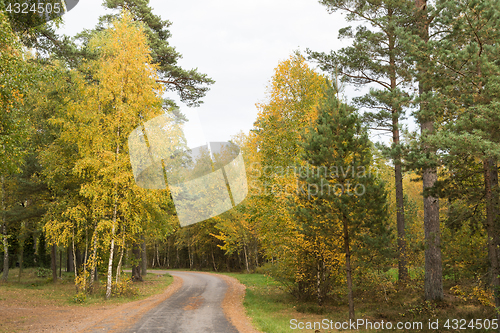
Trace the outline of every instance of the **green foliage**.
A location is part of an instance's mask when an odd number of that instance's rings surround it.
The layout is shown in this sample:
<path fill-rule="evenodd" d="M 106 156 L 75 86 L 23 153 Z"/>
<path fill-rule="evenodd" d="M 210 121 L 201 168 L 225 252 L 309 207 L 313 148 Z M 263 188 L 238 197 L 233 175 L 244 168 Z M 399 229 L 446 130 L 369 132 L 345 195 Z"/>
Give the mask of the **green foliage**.
<path fill-rule="evenodd" d="M 48 253 L 47 248 L 45 233 L 41 232 L 39 237 L 38 240 L 38 250 L 37 261 L 37 265 L 42 268 L 49 268 L 51 263 L 50 253 Z"/>
<path fill-rule="evenodd" d="M 177 63 L 181 56 L 167 40 L 172 35 L 168 29 L 171 24 L 169 21 L 163 20 L 152 12 L 152 8 L 148 5 L 148 1 L 138 0 L 105 0 L 103 4 L 106 7 L 114 10 L 114 14 L 105 15 L 100 18 L 100 22 L 96 29 L 98 31 L 104 29 L 106 23 L 108 24 L 119 18 L 123 10 L 129 11 L 134 21 L 142 22 L 148 40 L 148 44 L 151 48 L 151 63 L 155 65 L 158 75 L 159 82 L 165 85 L 166 90 L 177 92 L 182 102 L 190 106 L 197 106 L 202 103 L 200 100 L 206 93 L 210 89 L 207 87 L 215 82 L 205 74 L 200 73 L 195 69 L 186 70 L 180 67 Z M 84 41 L 89 40 L 89 33 L 85 32 L 80 35 Z M 165 102 L 169 107 L 176 106 L 172 100 L 166 100 Z"/>
<path fill-rule="evenodd" d="M 85 303 L 87 299 L 87 296 L 85 292 L 81 291 L 79 292 L 73 296 L 72 300 L 74 303 L 81 304 Z"/>
<path fill-rule="evenodd" d="M 32 234 L 28 234 L 26 238 L 24 239 L 23 248 L 23 267 L 34 267 L 36 258 L 34 243 L 34 235 Z"/>
<path fill-rule="evenodd" d="M 2 111 L 0 114 L 0 126 L 1 131 L 0 140 L 0 174 L 10 173 L 19 170 L 18 166 L 23 157 L 23 151 L 22 147 L 28 135 L 27 126 L 27 117 L 24 116 L 24 100 L 29 80 L 34 68 L 22 58 L 25 56 L 19 43 L 11 28 L 3 11 L 0 14 L 0 108 Z"/>
<path fill-rule="evenodd" d="M 303 160 L 308 163 L 307 173 L 299 174 L 299 184 L 308 191 L 300 192 L 296 205 L 292 208 L 300 226 L 300 232 L 309 243 L 312 254 L 321 262 L 326 262 L 330 269 L 344 261 L 338 256 L 344 252 L 344 243 L 331 241 L 346 237 L 342 224 L 347 223 L 354 253 L 359 258 L 359 265 L 383 267 L 392 256 L 392 249 L 386 245 L 391 243 L 392 233 L 387 221 L 388 215 L 386 193 L 383 184 L 370 169 L 372 163 L 371 147 L 366 130 L 362 125 L 358 114 L 351 108 L 339 101 L 334 88 L 330 85 L 326 90 L 324 99 L 318 109 L 318 119 L 305 136 Z"/>
<path fill-rule="evenodd" d="M 138 290 L 133 284 L 132 280 L 129 278 L 125 278 L 117 282 L 113 282 L 112 289 L 112 296 L 118 297 L 121 296 L 127 296 L 125 297 L 135 296 L 138 294 Z"/>
<path fill-rule="evenodd" d="M 40 267 L 38 267 L 35 272 L 35 275 L 40 278 L 46 278 L 52 275 L 52 270 L 48 268 Z"/>

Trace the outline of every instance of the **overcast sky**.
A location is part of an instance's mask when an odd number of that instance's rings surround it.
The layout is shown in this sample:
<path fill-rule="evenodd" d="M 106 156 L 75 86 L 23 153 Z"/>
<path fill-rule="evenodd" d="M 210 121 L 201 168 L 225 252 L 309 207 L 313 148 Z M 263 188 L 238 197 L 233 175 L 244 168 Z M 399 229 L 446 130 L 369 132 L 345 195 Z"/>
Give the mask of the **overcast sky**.
<path fill-rule="evenodd" d="M 348 25 L 340 13 L 331 14 L 316 0 L 255 0 L 249 1 L 231 0 L 153 0 L 149 3 L 154 13 L 164 19 L 172 22 L 170 43 L 183 57 L 179 63 L 185 69 L 197 68 L 202 73 L 206 73 L 216 81 L 203 100 L 204 104 L 197 108 L 205 136 L 207 141 L 227 141 L 232 136 L 241 131 L 247 133 L 252 128 L 257 115 L 255 103 L 265 101 L 265 89 L 278 62 L 287 58 L 295 50 L 303 51 L 307 48 L 317 51 L 326 51 L 335 50 L 345 45 L 337 39 L 338 29 Z M 85 28 L 93 28 L 105 10 L 101 5 L 101 0 L 83 0 L 64 17 L 65 25 L 60 31 L 68 35 L 73 35 Z M 185 113 L 188 109 L 184 104 L 178 103 Z"/>

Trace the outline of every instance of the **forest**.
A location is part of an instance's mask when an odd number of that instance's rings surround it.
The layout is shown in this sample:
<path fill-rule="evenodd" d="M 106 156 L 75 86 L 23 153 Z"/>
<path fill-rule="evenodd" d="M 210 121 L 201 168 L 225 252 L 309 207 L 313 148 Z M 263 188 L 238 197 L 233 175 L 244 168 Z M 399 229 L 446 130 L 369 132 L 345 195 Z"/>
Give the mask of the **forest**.
<path fill-rule="evenodd" d="M 147 0 L 103 0 L 103 5 L 114 12 L 101 17 L 98 25 L 71 38 L 55 32 L 65 17 L 35 24 L 31 16 L 14 15 L 6 9 L 10 1 L 0 0 L 0 252 L 1 284 L 13 279 L 10 270 L 34 267 L 50 269 L 55 284 L 62 271 L 74 273 L 75 294 L 86 294 L 102 290 L 104 299 L 112 297 L 113 289 L 141 282 L 148 269 L 160 268 L 223 272 L 257 273 L 272 277 L 286 293 L 298 301 L 324 305 L 340 302 L 353 320 L 364 297 L 387 300 L 408 287 L 419 299 L 441 305 L 452 297 L 479 305 L 491 318 L 500 321 L 500 210 L 498 174 L 500 155 L 500 1 L 492 0 L 319 0 L 327 12 L 343 12 L 351 25 L 337 31 L 339 39 L 352 41 L 350 45 L 328 53 L 311 50 L 291 52 L 287 59 L 277 60 L 266 89 L 266 100 L 255 104 L 259 113 L 251 131 L 234 136 L 230 141 L 240 147 L 245 164 L 248 192 L 246 198 L 232 209 L 201 222 L 181 228 L 170 188 L 152 190 L 138 187 L 132 168 L 128 138 L 132 131 L 155 117 L 167 115 L 175 126 L 183 126 L 182 108 L 164 94 L 175 91 L 185 107 L 198 107 L 215 81 L 207 74 L 177 65 L 181 56 L 169 42 L 169 23 L 153 12 Z M 348 100 L 345 91 L 359 87 L 367 94 Z M 373 133 L 385 133 L 390 140 L 384 143 L 374 141 Z M 407 120 L 416 124 L 416 131 L 408 130 Z M 176 149 L 184 148 L 181 134 Z"/>

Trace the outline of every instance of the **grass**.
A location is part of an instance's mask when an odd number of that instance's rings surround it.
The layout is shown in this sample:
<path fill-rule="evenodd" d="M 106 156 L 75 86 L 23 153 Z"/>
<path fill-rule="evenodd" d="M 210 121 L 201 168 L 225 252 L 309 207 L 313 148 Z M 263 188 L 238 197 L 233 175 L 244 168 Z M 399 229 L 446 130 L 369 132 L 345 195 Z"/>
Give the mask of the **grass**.
<path fill-rule="evenodd" d="M 292 331 L 290 328 L 290 319 L 295 318 L 301 320 L 308 320 L 306 319 L 318 320 L 319 316 L 317 315 L 306 314 L 298 312 L 296 308 L 298 304 L 292 297 L 281 290 L 278 283 L 268 276 L 260 274 L 221 273 L 235 278 L 247 287 L 244 301 L 244 305 L 248 315 L 252 318 L 253 323 L 257 329 L 263 332 L 274 333 L 287 333 Z M 308 332 L 305 330 L 294 330 L 294 332 Z"/>
<path fill-rule="evenodd" d="M 156 273 L 147 274 L 143 283 L 133 283 L 127 295 L 111 297 L 108 301 L 104 299 L 105 287 L 104 275 L 100 275 L 101 281 L 96 284 L 96 292 L 91 295 L 86 295 L 82 303 L 75 302 L 76 290 L 74 284 L 74 274 L 63 272 L 61 277 L 53 284 L 50 271 L 40 272 L 50 276 L 44 276 L 35 268 L 24 269 L 21 279 L 18 278 L 19 269 L 9 269 L 9 280 L 5 283 L 0 283 L 0 305 L 3 309 L 0 313 L 0 332 L 11 333 L 25 331 L 32 325 L 47 320 L 42 316 L 58 317 L 62 307 L 68 310 L 84 312 L 89 309 L 103 305 L 118 305 L 132 301 L 146 298 L 164 291 L 173 281 L 173 277 L 169 275 L 159 277 Z M 123 277 L 129 277 L 130 273 L 124 273 Z M 43 308 L 41 312 L 36 311 Z"/>
<path fill-rule="evenodd" d="M 75 303 L 74 298 L 76 291 L 74 284 L 74 274 L 63 272 L 61 278 L 54 284 L 51 277 L 38 277 L 36 268 L 24 269 L 20 282 L 18 279 L 19 269 L 11 269 L 9 272 L 9 280 L 5 283 L 0 283 L 0 300 L 8 303 L 15 302 L 20 302 L 25 306 L 85 306 L 111 304 L 119 304 L 145 298 L 162 292 L 168 285 L 172 283 L 173 279 L 170 275 L 159 277 L 153 273 L 147 275 L 143 283 L 133 283 L 131 287 L 135 290 L 127 295 L 112 297 L 108 300 L 104 300 L 105 286 L 104 276 L 100 277 L 101 281 L 97 283 L 95 293 L 91 295 L 87 295 L 85 302 L 79 304 Z M 123 278 L 128 277 L 130 274 L 124 273 Z M 22 299 L 19 299 L 19 295 L 22 295 Z"/>
<path fill-rule="evenodd" d="M 449 295 L 443 302 L 437 303 L 425 302 L 422 297 L 423 291 L 418 280 L 414 280 L 408 287 L 395 287 L 388 289 L 377 289 L 363 290 L 359 287 L 355 293 L 355 303 L 356 319 L 362 319 L 373 322 L 390 322 L 394 325 L 399 322 L 405 323 L 422 322 L 422 329 L 394 329 L 390 330 L 360 329 L 355 332 L 393 331 L 404 332 L 434 332 L 438 331 L 455 332 L 465 332 L 462 330 L 445 329 L 443 326 L 447 319 L 464 319 L 469 323 L 471 319 L 491 319 L 495 318 L 494 310 L 490 307 L 481 305 L 477 300 L 464 301 L 458 298 Z M 345 296 L 331 297 L 334 299 L 320 308 L 315 302 L 300 302 L 283 291 L 277 282 L 268 276 L 261 274 L 221 273 L 237 279 L 247 287 L 244 303 L 247 313 L 252 319 L 255 327 L 263 332 L 271 333 L 294 332 L 337 332 L 337 329 L 324 329 L 320 327 L 309 329 L 292 329 L 291 320 L 296 318 L 297 322 L 308 323 L 321 322 L 324 318 L 336 322 L 343 322 L 348 321 L 348 308 Z M 429 320 L 434 321 L 439 318 L 440 329 L 436 330 L 427 328 Z M 467 327 L 465 331 L 470 332 L 494 332 L 485 330 L 471 329 Z M 445 285 L 447 294 L 450 286 Z M 389 276 L 394 275 L 389 272 Z"/>

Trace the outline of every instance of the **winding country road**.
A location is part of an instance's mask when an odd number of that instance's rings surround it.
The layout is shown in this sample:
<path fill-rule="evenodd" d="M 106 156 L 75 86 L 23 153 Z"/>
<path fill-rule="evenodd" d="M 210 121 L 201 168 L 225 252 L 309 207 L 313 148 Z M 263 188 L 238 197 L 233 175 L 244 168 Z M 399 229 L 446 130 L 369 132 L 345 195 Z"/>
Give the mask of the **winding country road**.
<path fill-rule="evenodd" d="M 170 297 L 151 310 L 147 312 L 131 327 L 125 332 L 130 333 L 157 333 L 161 332 L 178 333 L 194 332 L 201 333 L 238 333 L 238 330 L 228 321 L 223 312 L 221 305 L 227 289 L 227 285 L 222 278 L 213 275 L 191 272 L 161 271 L 156 271 L 153 273 L 160 274 L 168 273 L 173 276 L 181 278 L 183 281 L 182 287 Z"/>

